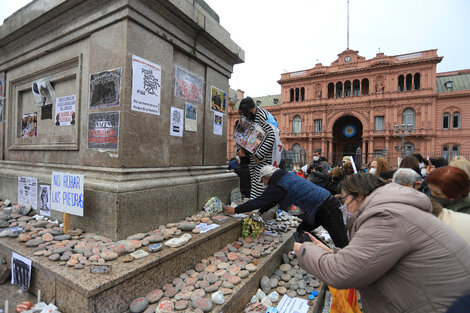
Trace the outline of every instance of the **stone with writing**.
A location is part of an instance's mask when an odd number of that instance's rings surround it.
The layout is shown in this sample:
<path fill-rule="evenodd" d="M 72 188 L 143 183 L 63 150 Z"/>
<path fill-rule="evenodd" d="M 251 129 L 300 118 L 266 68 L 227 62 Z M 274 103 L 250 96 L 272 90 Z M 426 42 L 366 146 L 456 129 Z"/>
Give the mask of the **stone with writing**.
<path fill-rule="evenodd" d="M 200 309 L 204 312 L 209 312 L 212 310 L 213 306 L 212 302 L 210 299 L 202 297 L 203 298 L 197 298 L 193 300 L 192 301 L 192 307 L 195 309 Z"/>
<path fill-rule="evenodd" d="M 157 313 L 169 313 L 174 311 L 174 305 L 172 301 L 166 300 L 162 300 L 158 305 L 155 311 Z"/>
<path fill-rule="evenodd" d="M 140 313 L 144 311 L 148 307 L 149 303 L 149 302 L 146 297 L 139 297 L 132 301 L 129 308 L 130 312 L 135 313 Z"/>
<path fill-rule="evenodd" d="M 102 252 L 100 255 L 100 257 L 106 261 L 111 261 L 117 258 L 118 256 L 118 254 L 110 250 L 109 250 Z"/>
<path fill-rule="evenodd" d="M 149 302 L 150 303 L 155 303 L 161 299 L 163 297 L 164 293 L 161 289 L 155 289 L 146 294 L 145 297 Z"/>

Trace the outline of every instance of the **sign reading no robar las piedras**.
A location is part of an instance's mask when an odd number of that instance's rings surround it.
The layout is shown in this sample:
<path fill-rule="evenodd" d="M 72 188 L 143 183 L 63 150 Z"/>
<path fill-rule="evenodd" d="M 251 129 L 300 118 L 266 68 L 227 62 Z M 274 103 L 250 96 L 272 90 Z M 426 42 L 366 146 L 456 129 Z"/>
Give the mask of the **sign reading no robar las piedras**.
<path fill-rule="evenodd" d="M 74 215 L 83 216 L 84 198 L 84 176 L 80 174 L 73 174 L 57 172 L 52 172 L 51 189 L 51 208 L 54 210 Z"/>

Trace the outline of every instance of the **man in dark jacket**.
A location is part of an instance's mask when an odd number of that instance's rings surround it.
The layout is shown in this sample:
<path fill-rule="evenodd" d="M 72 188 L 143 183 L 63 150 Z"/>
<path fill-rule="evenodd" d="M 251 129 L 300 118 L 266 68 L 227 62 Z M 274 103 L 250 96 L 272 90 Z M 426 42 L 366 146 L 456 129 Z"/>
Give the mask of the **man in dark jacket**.
<path fill-rule="evenodd" d="M 339 208 L 341 204 L 338 199 L 334 198 L 327 190 L 311 183 L 307 180 L 298 176 L 294 173 L 290 173 L 284 170 L 278 169 L 270 165 L 266 165 L 260 171 L 261 180 L 267 187 L 260 196 L 234 208 L 229 206 L 224 209 L 227 214 L 242 213 L 252 211 L 258 209 L 261 214 L 267 211 L 278 203 L 282 209 L 287 209 L 292 205 L 296 205 L 301 209 L 303 214 L 299 217 L 304 221 L 298 226 L 297 231 L 310 231 L 321 225 L 328 231 L 336 247 L 344 247 L 348 244 L 348 240 L 342 214 Z"/>
<path fill-rule="evenodd" d="M 313 183 L 321 187 L 323 187 L 325 183 L 329 176 L 328 169 L 330 168 L 326 159 L 320 155 L 322 150 L 315 150 L 313 154 L 313 158 L 307 169 L 308 179 Z"/>

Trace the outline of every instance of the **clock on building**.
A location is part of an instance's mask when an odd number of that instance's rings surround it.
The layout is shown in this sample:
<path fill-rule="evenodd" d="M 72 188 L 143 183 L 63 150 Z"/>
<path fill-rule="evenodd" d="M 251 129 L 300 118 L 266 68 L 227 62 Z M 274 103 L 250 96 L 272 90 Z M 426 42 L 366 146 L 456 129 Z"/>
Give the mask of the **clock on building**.
<path fill-rule="evenodd" d="M 351 57 L 349 56 L 347 56 L 344 58 L 345 62 L 350 62 L 351 61 Z"/>

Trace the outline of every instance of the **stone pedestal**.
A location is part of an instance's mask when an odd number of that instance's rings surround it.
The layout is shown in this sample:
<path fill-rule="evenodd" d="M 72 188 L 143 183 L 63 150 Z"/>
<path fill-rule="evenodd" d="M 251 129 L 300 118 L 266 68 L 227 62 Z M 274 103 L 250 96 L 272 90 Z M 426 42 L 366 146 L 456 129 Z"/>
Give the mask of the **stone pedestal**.
<path fill-rule="evenodd" d="M 214 114 L 210 107 L 212 86 L 228 92 L 228 80 L 235 64 L 244 61 L 244 52 L 230 38 L 230 34 L 219 25 L 217 16 L 205 3 L 193 0 L 123 0 L 103 1 L 81 0 L 37 0 L 10 16 L 0 28 L 0 73 L 6 75 L 4 121 L 0 125 L 0 197 L 17 201 L 17 176 L 37 177 L 39 184 L 50 184 L 52 171 L 84 174 L 85 202 L 84 217 L 72 217 L 72 224 L 117 240 L 133 233 L 148 230 L 150 226 L 180 219 L 197 211 L 212 196 L 217 196 L 227 203 L 230 191 L 238 185 L 238 177 L 226 170 L 226 115 L 222 135 L 213 134 Z M 132 58 L 133 54 L 161 66 L 161 95 L 160 116 L 132 110 Z M 175 95 L 175 72 L 177 66 L 203 79 L 201 103 L 192 102 L 197 108 L 197 132 L 184 131 L 183 137 L 170 136 L 170 107 L 184 109 L 187 101 Z M 41 109 L 33 102 L 32 83 L 45 77 L 50 78 L 56 98 L 71 95 L 76 95 L 75 124 L 68 126 L 55 126 L 56 107 L 52 106 L 52 119 L 41 119 Z M 118 149 L 113 150 L 94 149 L 88 146 L 88 124 L 90 113 L 120 112 Z M 117 107 L 90 107 L 90 74 L 121 68 L 120 102 Z M 23 114 L 37 113 L 37 137 L 21 137 Z"/>

